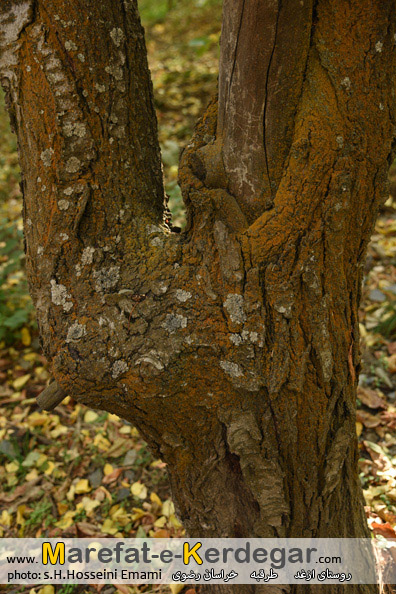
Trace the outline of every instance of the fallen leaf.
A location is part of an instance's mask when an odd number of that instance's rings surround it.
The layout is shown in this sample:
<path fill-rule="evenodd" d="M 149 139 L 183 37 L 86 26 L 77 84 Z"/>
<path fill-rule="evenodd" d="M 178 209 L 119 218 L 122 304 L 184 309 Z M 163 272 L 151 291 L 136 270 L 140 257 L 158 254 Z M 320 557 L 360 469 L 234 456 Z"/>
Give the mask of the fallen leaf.
<path fill-rule="evenodd" d="M 38 479 L 34 479 L 19 486 L 10 494 L 5 494 L 4 492 L 0 492 L 0 502 L 6 503 L 10 503 L 14 501 L 26 493 L 30 491 L 33 486 L 37 483 Z"/>
<path fill-rule="evenodd" d="M 29 380 L 31 376 L 29 375 L 31 374 L 26 374 L 20 377 L 19 377 L 13 381 L 12 385 L 15 390 L 21 390 L 21 389 Z"/>
<path fill-rule="evenodd" d="M 123 507 L 115 506 L 112 507 L 110 511 L 110 516 L 113 521 L 114 522 L 119 525 L 123 527 L 130 523 L 132 519 L 131 515 L 127 513 Z"/>
<path fill-rule="evenodd" d="M 44 585 L 38 592 L 38 594 L 54 594 L 55 590 L 54 591 L 54 586 L 50 585 Z"/>
<path fill-rule="evenodd" d="M 131 588 L 127 586 L 122 584 L 118 584 L 116 587 L 116 591 L 120 593 L 121 594 L 130 594 L 132 593 L 132 589 Z"/>
<path fill-rule="evenodd" d="M 30 451 L 27 455 L 23 462 L 22 461 L 22 466 L 28 468 L 36 465 L 37 461 L 41 458 L 39 452 L 35 451 Z"/>
<path fill-rule="evenodd" d="M 12 523 L 12 517 L 7 510 L 3 510 L 1 515 L 0 518 L 0 523 L 1 525 L 6 527 L 10 527 Z"/>
<path fill-rule="evenodd" d="M 156 538 L 170 538 L 170 531 L 162 528 L 154 532 L 153 533 L 153 537 Z"/>
<path fill-rule="evenodd" d="M 183 590 L 185 586 L 184 584 L 170 584 L 170 587 L 169 585 L 172 594 L 177 594 Z"/>
<path fill-rule="evenodd" d="M 356 415 L 356 417 L 357 421 L 364 425 L 365 427 L 370 428 L 374 428 L 380 425 L 381 423 L 381 419 L 365 411 L 361 410 L 357 410 Z"/>
<path fill-rule="evenodd" d="M 76 525 L 78 532 L 80 533 L 79 536 L 84 537 L 100 536 L 101 533 L 98 527 L 93 524 L 86 522 L 77 522 Z"/>
<path fill-rule="evenodd" d="M 381 421 L 385 423 L 386 424 L 388 429 L 392 431 L 396 429 L 396 412 L 391 410 L 390 410 L 382 412 L 381 415 Z"/>
<path fill-rule="evenodd" d="M 80 479 L 75 485 L 75 492 L 76 494 L 80 494 L 89 493 L 92 489 L 87 479 Z"/>
<path fill-rule="evenodd" d="M 371 527 L 374 533 L 382 536 L 385 538 L 392 539 L 392 540 L 396 539 L 396 533 L 394 529 L 389 523 L 390 522 L 383 523 L 381 524 L 376 522 L 372 522 Z"/>
<path fill-rule="evenodd" d="M 169 517 L 169 521 L 175 529 L 179 529 L 182 528 L 182 523 L 178 520 L 174 514 L 173 514 Z"/>
<path fill-rule="evenodd" d="M 104 475 L 108 475 L 112 473 L 114 469 L 112 465 L 108 463 L 107 462 L 104 466 L 103 471 Z"/>
<path fill-rule="evenodd" d="M 110 457 L 117 458 L 124 454 L 130 449 L 131 449 L 130 441 L 123 438 L 120 438 L 116 439 L 113 445 L 108 449 L 107 454 Z"/>
<path fill-rule="evenodd" d="M 391 463 L 389 459 L 378 444 L 365 440 L 363 443 L 378 470 L 383 471 L 387 470 L 387 469 L 391 468 Z"/>
<path fill-rule="evenodd" d="M 175 512 L 175 508 L 173 502 L 169 499 L 165 501 L 164 501 L 162 505 L 162 513 L 165 517 L 169 518 Z"/>
<path fill-rule="evenodd" d="M 387 407 L 386 401 L 377 393 L 377 391 L 366 388 L 359 386 L 357 390 L 357 396 L 361 402 L 370 408 L 382 408 L 386 409 Z"/>
<path fill-rule="evenodd" d="M 23 526 L 25 524 L 25 520 L 24 515 L 26 511 L 26 506 L 27 505 L 23 504 L 17 507 L 16 521 L 17 525 Z"/>
<path fill-rule="evenodd" d="M 50 461 L 48 461 L 48 465 L 44 472 L 45 475 L 50 476 L 55 468 L 55 466 L 54 462 Z"/>
<path fill-rule="evenodd" d="M 89 423 L 96 421 L 99 415 L 95 412 L 91 410 L 88 410 L 84 415 L 84 422 Z"/>
<path fill-rule="evenodd" d="M 95 437 L 93 443 L 93 445 L 102 451 L 107 451 L 111 445 L 110 441 L 106 438 L 100 433 L 97 433 Z"/>
<path fill-rule="evenodd" d="M 396 353 L 390 356 L 387 361 L 388 361 L 388 371 L 393 374 L 396 373 Z"/>
<path fill-rule="evenodd" d="M 153 503 L 157 504 L 160 509 L 162 506 L 162 502 L 158 495 L 154 492 L 153 491 L 150 495 L 150 499 Z"/>
<path fill-rule="evenodd" d="M 147 489 L 145 485 L 140 482 L 136 482 L 134 483 L 133 483 L 130 490 L 131 490 L 132 495 L 141 499 L 145 499 L 147 496 Z"/>
<path fill-rule="evenodd" d="M 154 523 L 154 526 L 159 528 L 163 528 L 165 525 L 167 521 L 168 520 L 164 517 L 166 516 L 161 516 L 161 517 L 157 519 Z"/>
<path fill-rule="evenodd" d="M 57 507 L 59 515 L 61 515 L 65 514 L 68 510 L 69 509 L 67 504 L 60 502 L 58 502 L 57 505 Z"/>
<path fill-rule="evenodd" d="M 86 512 L 89 518 L 92 514 L 93 510 L 99 506 L 100 506 L 100 502 L 99 501 L 94 499 L 90 499 L 89 497 L 83 497 L 81 501 L 77 504 L 76 508 L 77 510 L 84 509 Z"/>
<path fill-rule="evenodd" d="M 17 472 L 19 468 L 19 464 L 16 462 L 15 461 L 5 464 L 5 468 L 8 473 L 10 473 Z"/>
<path fill-rule="evenodd" d="M 24 346 L 30 346 L 31 342 L 31 337 L 29 329 L 27 327 L 23 327 L 21 330 L 21 341 Z"/>
<path fill-rule="evenodd" d="M 60 520 L 55 523 L 55 526 L 60 528 L 64 530 L 74 525 L 74 516 L 76 515 L 76 511 L 69 510 L 62 516 Z"/>
<path fill-rule="evenodd" d="M 111 473 L 107 475 L 103 478 L 102 483 L 106 485 L 116 481 L 120 475 L 123 471 L 122 467 L 117 469 L 114 469 Z"/>
<path fill-rule="evenodd" d="M 118 531 L 118 529 L 110 518 L 106 518 L 102 525 L 101 526 L 101 532 L 105 534 L 115 535 Z"/>

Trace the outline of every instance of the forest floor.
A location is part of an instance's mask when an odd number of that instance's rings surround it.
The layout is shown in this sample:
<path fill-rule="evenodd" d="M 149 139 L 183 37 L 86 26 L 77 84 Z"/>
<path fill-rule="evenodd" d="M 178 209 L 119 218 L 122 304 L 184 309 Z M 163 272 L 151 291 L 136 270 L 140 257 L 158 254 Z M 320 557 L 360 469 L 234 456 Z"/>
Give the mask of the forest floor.
<path fill-rule="evenodd" d="M 41 354 L 23 270 L 19 182 L 15 139 L 9 130 L 5 112 L 2 106 L 0 112 L 0 457 L 0 537 L 100 537 L 183 536 L 183 528 L 174 512 L 164 462 L 153 458 L 135 428 L 114 415 L 88 409 L 68 398 L 52 413 L 38 411 L 36 397 L 50 379 L 45 360 Z M 359 464 L 369 526 L 376 536 L 396 538 L 396 322 L 395 315 L 396 283 L 396 210 L 389 200 L 378 220 L 368 253 L 360 317 L 362 368 L 359 384 L 356 428 L 359 439 L 360 457 Z M 177 182 L 177 167 L 180 151 L 189 141 L 196 120 L 216 91 L 221 4 L 218 0 L 178 0 L 168 12 L 169 0 L 143 0 L 141 4 L 155 92 L 166 184 L 175 225 L 184 226 L 184 210 Z M 87 586 L 70 584 L 59 586 L 0 586 L 0 590 L 13 594 L 24 592 L 35 594 L 80 594 L 87 592 L 134 594 L 141 592 L 169 593 L 169 586 Z"/>

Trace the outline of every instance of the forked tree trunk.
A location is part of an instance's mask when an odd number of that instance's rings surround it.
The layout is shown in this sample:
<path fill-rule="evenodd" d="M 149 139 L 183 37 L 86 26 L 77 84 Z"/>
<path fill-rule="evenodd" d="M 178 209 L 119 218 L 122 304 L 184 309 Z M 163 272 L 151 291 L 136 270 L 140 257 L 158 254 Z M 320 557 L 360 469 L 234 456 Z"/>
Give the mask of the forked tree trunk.
<path fill-rule="evenodd" d="M 204 537 L 357 537 L 368 535 L 357 472 L 357 444 L 355 432 L 355 392 L 359 363 L 358 307 L 364 255 L 382 197 L 395 134 L 395 73 L 394 2 L 390 0 L 225 1 L 218 101 L 212 101 L 181 161 L 180 180 L 189 215 L 188 231 L 176 235 L 164 225 L 164 196 L 152 93 L 143 36 L 135 0 L 51 0 L 3 0 L 1 7 L 1 74 L 18 138 L 23 178 L 25 232 L 30 289 L 36 306 L 43 345 L 56 381 L 66 393 L 90 406 L 114 412 L 134 423 L 168 466 L 174 499 L 189 535 Z M 350 586 L 350 591 L 372 592 L 376 586 Z M 255 588 L 234 586 L 234 592 L 252 592 Z M 342 587 L 321 587 L 334 593 Z M 228 592 L 225 586 L 210 591 Z"/>

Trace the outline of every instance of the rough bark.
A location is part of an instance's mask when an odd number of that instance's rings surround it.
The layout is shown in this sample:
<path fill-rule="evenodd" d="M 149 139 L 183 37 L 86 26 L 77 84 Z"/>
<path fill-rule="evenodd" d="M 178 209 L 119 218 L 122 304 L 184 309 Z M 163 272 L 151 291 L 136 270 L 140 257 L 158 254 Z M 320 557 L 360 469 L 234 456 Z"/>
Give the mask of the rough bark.
<path fill-rule="evenodd" d="M 30 288 L 36 305 L 43 346 L 60 388 L 85 404 L 114 412 L 134 423 L 168 466 L 174 498 L 187 531 L 194 536 L 360 537 L 367 534 L 357 470 L 357 444 L 355 432 L 355 393 L 359 364 L 358 307 L 364 255 L 381 199 L 395 132 L 395 9 L 393 0 L 325 0 L 298 2 L 225 1 L 219 95 L 210 105 L 181 161 L 180 180 L 189 216 L 188 230 L 179 236 L 163 224 L 163 194 L 154 108 L 142 33 L 135 1 L 6 1 L 0 8 L 2 31 L 0 68 L 18 138 L 23 176 L 25 230 Z M 350 591 L 372 592 L 375 586 L 350 586 Z"/>

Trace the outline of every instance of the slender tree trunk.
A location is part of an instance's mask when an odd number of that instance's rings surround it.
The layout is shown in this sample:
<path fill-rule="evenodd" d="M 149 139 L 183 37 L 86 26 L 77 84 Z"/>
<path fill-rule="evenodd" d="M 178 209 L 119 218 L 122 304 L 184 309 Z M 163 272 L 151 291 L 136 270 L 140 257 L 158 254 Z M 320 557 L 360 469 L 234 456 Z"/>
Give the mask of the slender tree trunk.
<path fill-rule="evenodd" d="M 163 223 L 164 198 L 150 78 L 135 0 L 4 1 L 0 9 L 2 31 L 0 69 L 18 139 L 23 176 L 25 230 L 29 281 L 36 307 L 44 349 L 60 388 L 85 404 L 111 411 L 136 424 L 150 445 L 167 462 L 175 504 L 190 535 L 204 537 L 358 537 L 368 535 L 357 472 L 357 442 L 355 432 L 355 393 L 359 363 L 358 308 L 365 252 L 381 200 L 395 132 L 395 8 L 392 0 L 245 1 L 225 0 L 218 100 L 212 101 L 181 161 L 180 180 L 189 216 L 188 231 L 178 236 Z M 376 592 L 376 586 L 349 586 L 355 592 Z M 236 587 L 232 591 L 258 593 L 262 587 Z M 273 591 L 299 592 L 299 588 L 282 586 Z M 321 586 L 321 592 L 337 592 L 337 586 Z M 211 588 L 211 592 L 229 592 L 229 586 Z"/>

